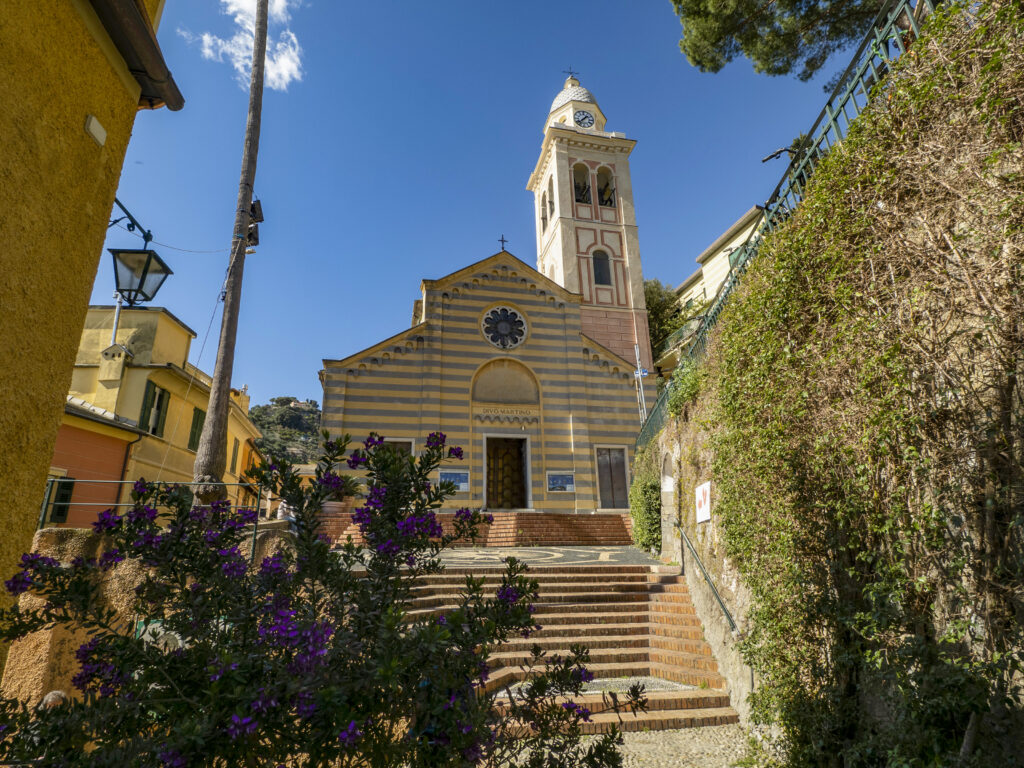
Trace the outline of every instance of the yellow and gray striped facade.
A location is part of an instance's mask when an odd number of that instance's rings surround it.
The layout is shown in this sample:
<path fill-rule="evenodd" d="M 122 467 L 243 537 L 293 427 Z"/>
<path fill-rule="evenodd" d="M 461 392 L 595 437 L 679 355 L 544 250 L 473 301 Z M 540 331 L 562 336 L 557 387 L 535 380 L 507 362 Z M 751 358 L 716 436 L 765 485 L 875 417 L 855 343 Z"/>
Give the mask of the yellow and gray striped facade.
<path fill-rule="evenodd" d="M 581 332 L 581 294 L 570 292 L 505 250 L 438 280 L 423 280 L 411 328 L 341 360 L 326 359 L 320 375 L 323 388 L 323 427 L 336 437 L 347 433 L 360 440 L 373 430 L 392 440 L 410 441 L 418 454 L 427 434 L 440 430 L 448 435 L 448 444 L 464 447 L 464 459 L 445 462 L 444 471 L 468 472 L 468 487 L 448 500 L 446 507 L 504 508 L 488 497 L 488 485 L 488 448 L 504 440 L 523 445 L 524 503 L 515 507 L 550 512 L 589 513 L 626 507 L 617 491 L 614 506 L 603 505 L 597 477 L 599 453 L 608 473 L 607 457 L 615 454 L 615 483 L 626 483 L 639 421 L 633 364 Z M 521 341 L 510 349 L 501 348 L 486 337 L 482 320 L 497 308 L 507 308 L 526 323 Z"/>

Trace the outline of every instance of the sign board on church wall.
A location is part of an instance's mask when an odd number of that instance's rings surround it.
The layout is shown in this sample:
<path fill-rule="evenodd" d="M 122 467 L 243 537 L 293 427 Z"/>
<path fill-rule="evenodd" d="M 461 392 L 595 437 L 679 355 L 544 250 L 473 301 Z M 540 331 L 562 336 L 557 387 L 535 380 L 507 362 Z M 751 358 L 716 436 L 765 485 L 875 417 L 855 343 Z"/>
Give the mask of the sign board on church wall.
<path fill-rule="evenodd" d="M 706 522 L 710 520 L 710 500 L 711 481 L 707 481 L 696 488 L 695 494 L 696 520 L 697 523 Z"/>
<path fill-rule="evenodd" d="M 548 492 L 575 492 L 574 477 L 574 473 L 561 473 L 549 472 L 547 475 L 547 488 Z"/>
<path fill-rule="evenodd" d="M 470 492 L 469 471 L 441 471 L 439 480 L 441 484 L 447 482 L 454 484 L 456 488 L 456 492 Z"/>

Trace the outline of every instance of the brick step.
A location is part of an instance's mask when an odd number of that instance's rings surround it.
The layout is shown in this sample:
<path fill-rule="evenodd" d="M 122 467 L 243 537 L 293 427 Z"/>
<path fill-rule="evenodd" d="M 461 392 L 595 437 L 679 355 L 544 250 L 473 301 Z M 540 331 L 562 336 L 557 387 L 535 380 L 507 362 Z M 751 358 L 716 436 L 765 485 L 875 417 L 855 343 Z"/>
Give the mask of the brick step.
<path fill-rule="evenodd" d="M 611 664 L 647 663 L 649 659 L 648 650 L 644 648 L 632 648 L 613 647 L 592 649 L 590 654 L 591 664 L 587 664 L 588 670 L 592 665 Z M 497 669 L 522 666 L 531 663 L 532 657 L 527 648 L 513 651 L 502 651 L 491 653 L 488 662 L 493 669 Z"/>
<path fill-rule="evenodd" d="M 726 707 L 730 704 L 728 695 L 722 691 L 698 690 L 654 691 L 645 693 L 648 703 L 647 708 L 649 712 L 695 709 L 709 709 Z M 556 697 L 558 703 L 572 701 L 590 710 L 593 715 L 616 712 L 609 694 L 595 691 L 572 697 Z M 632 717 L 624 708 L 626 693 L 618 694 L 620 713 L 625 717 Z M 495 701 L 495 709 L 501 712 L 507 710 L 506 697 L 498 697 Z"/>
<path fill-rule="evenodd" d="M 593 673 L 596 678 L 611 678 L 652 676 L 697 687 L 703 690 L 725 692 L 725 682 L 721 675 L 693 670 L 681 670 L 662 664 L 654 664 L 645 660 L 629 663 L 592 663 L 587 665 L 587 669 Z M 506 667 L 493 670 L 484 687 L 486 691 L 492 691 L 527 679 L 528 673 L 520 667 Z"/>
<path fill-rule="evenodd" d="M 646 622 L 608 624 L 596 622 L 592 624 L 568 624 L 557 626 L 547 625 L 538 631 L 534 631 L 531 637 L 538 640 L 550 638 L 572 638 L 585 636 L 589 633 L 599 632 L 602 636 L 626 637 L 639 636 L 646 637 L 650 636 L 650 625 Z"/>
<path fill-rule="evenodd" d="M 635 593 L 647 596 L 651 585 L 643 582 L 602 582 L 599 590 L 595 590 L 592 582 L 566 583 L 561 582 L 543 583 L 539 584 L 539 591 L 542 596 L 572 594 L 585 596 L 599 592 L 610 592 L 618 594 Z M 412 594 L 418 597 L 431 597 L 445 595 L 456 595 L 465 592 L 465 584 L 457 584 L 453 583 L 444 585 L 418 585 L 412 588 Z M 493 585 L 484 584 L 485 590 L 497 587 L 500 581 L 496 581 Z M 672 595 L 673 599 L 680 596 Z"/>
<path fill-rule="evenodd" d="M 693 616 L 690 624 L 686 625 L 680 624 L 667 624 L 650 622 L 648 626 L 648 631 L 652 638 L 658 637 L 672 639 L 704 639 L 703 629 L 699 621 Z"/>
<path fill-rule="evenodd" d="M 683 729 L 731 724 L 739 721 L 737 712 L 729 706 L 724 707 L 650 711 L 636 715 L 607 712 L 591 716 L 590 722 L 581 723 L 581 733 L 588 735 L 605 733 L 614 728 L 621 732 L 658 731 Z"/>
<path fill-rule="evenodd" d="M 692 653 L 651 647 L 649 657 L 652 664 L 662 664 L 680 669 L 699 670 L 717 674 L 718 670 L 717 663 L 713 656 L 709 653 L 705 654 Z"/>
<path fill-rule="evenodd" d="M 650 637 L 639 634 L 630 636 L 612 635 L 605 634 L 603 625 L 592 628 L 592 634 L 582 632 L 575 636 L 548 638 L 538 638 L 535 634 L 528 638 L 517 638 L 495 647 L 495 652 L 522 653 L 529 653 L 533 647 L 540 646 L 543 650 L 565 656 L 569 653 L 569 646 L 574 643 L 583 643 L 589 650 L 618 648 L 629 649 L 647 649 L 650 645 Z"/>
<path fill-rule="evenodd" d="M 658 602 L 652 599 L 649 604 L 652 616 L 675 615 L 696 615 L 695 607 L 689 602 Z"/>
<path fill-rule="evenodd" d="M 545 629 L 584 625 L 592 626 L 596 624 L 603 625 L 627 623 L 633 625 L 645 625 L 649 623 L 649 617 L 645 610 L 612 613 L 600 611 L 589 612 L 545 614 L 542 621 L 538 616 L 538 622 Z"/>
<path fill-rule="evenodd" d="M 562 604 L 556 603 L 535 603 L 535 614 L 538 619 L 538 623 L 545 623 L 540 619 L 554 613 L 561 614 L 572 613 L 576 614 L 599 613 L 643 613 L 645 618 L 642 620 L 647 621 L 648 607 L 646 601 L 642 602 L 634 601 L 630 602 L 618 600 L 614 602 L 608 601 L 585 603 Z"/>
<path fill-rule="evenodd" d="M 726 689 L 726 682 L 719 673 L 677 667 L 667 664 L 652 661 L 647 665 L 651 676 L 674 682 L 710 689 L 722 690 Z"/>
<path fill-rule="evenodd" d="M 648 635 L 648 646 L 653 650 L 665 651 L 711 657 L 712 653 L 710 646 L 703 637 L 696 638 L 674 637 L 668 637 L 653 635 Z"/>
<path fill-rule="evenodd" d="M 570 605 L 575 606 L 587 606 L 606 603 L 633 603 L 639 605 L 647 606 L 648 600 L 646 593 L 634 593 L 598 592 L 586 594 L 575 593 L 569 594 L 546 594 L 541 592 L 539 598 L 533 602 L 537 613 L 541 613 L 542 609 L 554 606 Z M 421 609 L 431 607 L 455 606 L 452 599 L 455 595 L 443 595 L 435 597 L 415 597 L 411 603 L 413 607 Z"/>
<path fill-rule="evenodd" d="M 652 573 L 651 568 L 645 565 L 623 565 L 605 566 L 583 565 L 572 565 L 570 566 L 531 566 L 528 573 L 533 579 L 546 574 L 565 575 L 592 574 L 596 575 L 619 574 L 640 574 L 647 576 Z M 494 574 L 501 575 L 507 570 L 503 567 L 490 566 L 470 567 L 449 567 L 445 568 L 444 575 L 467 575 L 480 576 Z"/>
<path fill-rule="evenodd" d="M 456 573 L 447 568 L 444 573 L 422 576 L 417 580 L 416 584 L 427 586 L 464 585 L 467 576 L 471 575 L 482 581 L 485 586 L 501 584 L 504 572 L 488 573 Z M 670 581 L 680 578 L 676 576 L 668 576 L 645 573 L 621 573 L 608 571 L 601 574 L 618 583 L 632 583 L 651 586 L 676 586 Z M 544 573 L 531 568 L 525 575 L 541 584 L 593 584 L 595 574 Z"/>
<path fill-rule="evenodd" d="M 688 592 L 669 592 L 663 593 L 651 592 L 650 597 L 651 605 L 662 604 L 678 604 L 687 605 L 692 604 L 690 596 Z"/>

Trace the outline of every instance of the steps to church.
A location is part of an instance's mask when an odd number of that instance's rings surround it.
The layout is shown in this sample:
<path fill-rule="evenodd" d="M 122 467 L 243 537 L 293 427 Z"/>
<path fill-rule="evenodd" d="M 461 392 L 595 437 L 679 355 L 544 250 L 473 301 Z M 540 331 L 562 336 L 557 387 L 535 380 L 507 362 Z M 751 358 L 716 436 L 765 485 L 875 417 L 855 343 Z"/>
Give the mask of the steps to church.
<path fill-rule="evenodd" d="M 540 645 L 548 655 L 566 655 L 571 644 L 582 643 L 590 649 L 591 661 L 587 668 L 599 679 L 652 677 L 675 684 L 676 689 L 649 692 L 649 712 L 637 715 L 606 712 L 601 692 L 588 692 L 576 700 L 592 712 L 591 722 L 584 724 L 584 733 L 602 733 L 615 724 L 622 731 L 664 730 L 736 723 L 739 718 L 730 705 L 725 683 L 705 639 L 685 584 L 677 569 L 656 565 L 592 565 L 532 566 L 527 574 L 540 583 L 535 616 L 542 628 L 529 638 L 515 638 L 494 649 L 489 660 L 491 671 L 486 690 L 499 690 L 525 680 L 529 674 L 522 666 L 530 661 L 533 645 Z M 414 617 L 434 616 L 456 605 L 468 574 L 483 579 L 485 593 L 498 587 L 504 569 L 492 566 L 448 567 L 444 573 L 423 578 L 415 588 L 410 614 Z"/>
<path fill-rule="evenodd" d="M 493 512 L 493 523 L 481 525 L 476 542 L 464 540 L 453 543 L 454 547 L 512 547 L 535 546 L 549 547 L 572 546 L 631 546 L 631 516 L 627 513 L 583 515 L 537 511 Z M 336 544 L 343 544 L 350 535 L 355 543 L 362 544 L 363 540 L 358 527 L 351 521 L 351 509 L 347 507 L 344 511 L 321 514 L 322 529 Z M 446 533 L 452 532 L 454 512 L 441 512 L 436 515 Z"/>

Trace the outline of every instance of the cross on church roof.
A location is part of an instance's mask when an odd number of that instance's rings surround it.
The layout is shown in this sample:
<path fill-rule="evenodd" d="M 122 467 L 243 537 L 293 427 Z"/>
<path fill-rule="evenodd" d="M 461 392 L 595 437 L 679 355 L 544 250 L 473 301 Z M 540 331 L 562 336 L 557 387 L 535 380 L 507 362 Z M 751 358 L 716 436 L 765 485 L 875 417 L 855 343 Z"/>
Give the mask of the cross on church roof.
<path fill-rule="evenodd" d="M 570 66 L 567 70 L 563 70 L 563 73 L 567 74 L 570 77 L 576 77 L 579 73 L 573 70 L 571 66 L 570 64 Z"/>
<path fill-rule="evenodd" d="M 505 239 L 503 234 L 502 234 L 499 240 L 500 243 L 503 251 L 505 250 L 505 245 L 508 241 Z"/>

